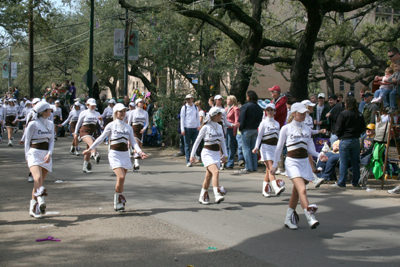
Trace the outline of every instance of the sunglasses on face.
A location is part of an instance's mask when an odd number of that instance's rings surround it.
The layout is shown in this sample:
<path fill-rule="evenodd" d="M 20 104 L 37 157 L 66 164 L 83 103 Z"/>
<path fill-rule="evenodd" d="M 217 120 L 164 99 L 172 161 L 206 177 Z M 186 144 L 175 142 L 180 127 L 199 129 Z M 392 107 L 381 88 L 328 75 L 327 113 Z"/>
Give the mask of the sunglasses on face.
<path fill-rule="evenodd" d="M 388 55 L 389 58 L 391 58 L 396 54 L 391 54 L 393 55 Z"/>

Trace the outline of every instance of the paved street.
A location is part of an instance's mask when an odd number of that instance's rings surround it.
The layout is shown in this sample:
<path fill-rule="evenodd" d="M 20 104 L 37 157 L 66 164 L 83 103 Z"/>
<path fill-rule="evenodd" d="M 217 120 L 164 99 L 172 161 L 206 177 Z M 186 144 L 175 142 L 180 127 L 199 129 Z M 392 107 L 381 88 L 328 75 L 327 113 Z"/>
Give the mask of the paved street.
<path fill-rule="evenodd" d="M 6 141 L 0 145 L 0 266 L 37 266 L 41 265 L 78 266 L 247 266 L 364 266 L 394 266 L 400 259 L 398 248 L 400 243 L 399 214 L 400 195 L 391 196 L 385 192 L 397 183 L 390 180 L 384 190 L 380 190 L 377 183 L 370 187 L 378 189 L 370 193 L 360 189 L 335 189 L 323 184 L 317 191 L 310 183 L 308 192 L 310 202 L 318 205 L 319 209 L 316 216 L 321 225 L 315 230 L 309 229 L 301 207 L 296 208 L 300 217 L 299 230 L 289 231 L 283 224 L 292 186 L 287 177 L 280 177 L 286 181 L 286 191 L 279 197 L 264 198 L 260 195 L 264 168 L 253 174 L 233 175 L 233 171 L 223 171 L 220 175 L 220 182 L 228 191 L 225 202 L 213 205 L 214 196 L 210 187 L 211 206 L 203 206 L 198 203 L 198 198 L 204 176 L 204 168 L 200 166 L 186 168 L 183 156 L 175 159 L 173 150 L 143 149 L 151 156 L 142 162 L 139 173 L 128 172 L 124 195 L 127 200 L 127 212 L 121 215 L 113 211 L 113 199 L 115 179 L 108 165 L 106 145 L 99 148 L 102 158 L 99 165 L 93 165 L 93 174 L 83 174 L 82 169 L 83 159 L 69 154 L 70 138 L 58 138 L 53 157 L 53 171 L 45 182 L 49 195 L 46 199 L 48 215 L 40 220 L 30 218 L 28 212 L 32 184 L 27 183 L 28 170 L 24 158 L 22 146 L 7 147 Z M 35 242 L 35 238 L 57 237 L 61 242 Z M 17 133 L 15 140 L 19 140 L 21 133 Z M 67 183 L 55 183 L 56 179 Z"/>

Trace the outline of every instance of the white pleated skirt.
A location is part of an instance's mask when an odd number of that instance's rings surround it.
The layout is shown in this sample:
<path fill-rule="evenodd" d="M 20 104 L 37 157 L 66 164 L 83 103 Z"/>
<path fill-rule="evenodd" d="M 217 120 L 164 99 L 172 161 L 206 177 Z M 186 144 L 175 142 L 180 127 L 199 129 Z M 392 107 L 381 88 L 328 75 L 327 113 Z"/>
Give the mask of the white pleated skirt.
<path fill-rule="evenodd" d="M 48 153 L 48 150 L 41 150 L 34 148 L 30 148 L 27 154 L 27 160 L 28 166 L 29 168 L 33 166 L 39 166 L 44 168 L 50 172 L 52 172 L 52 158 L 50 158 L 50 162 L 48 163 L 44 163 L 44 159 Z"/>
<path fill-rule="evenodd" d="M 301 177 L 311 182 L 314 178 L 311 166 L 308 158 L 299 159 L 288 157 L 286 157 L 285 164 L 285 169 L 287 174 L 290 179 Z"/>
<path fill-rule="evenodd" d="M 261 156 L 261 161 L 265 161 L 269 160 L 273 161 L 274 160 L 274 156 L 276 148 L 276 146 L 272 145 L 265 144 L 261 144 L 260 154 Z"/>
<path fill-rule="evenodd" d="M 220 151 L 214 151 L 204 148 L 203 147 L 201 154 L 201 158 L 205 168 L 213 164 L 216 164 L 219 170 L 221 164 L 221 160 Z"/>
<path fill-rule="evenodd" d="M 110 165 L 110 169 L 121 168 L 123 168 L 129 170 L 133 169 L 132 162 L 131 164 L 131 159 L 129 153 L 129 151 L 119 151 L 111 149 L 110 149 L 108 153 L 108 157 Z"/>

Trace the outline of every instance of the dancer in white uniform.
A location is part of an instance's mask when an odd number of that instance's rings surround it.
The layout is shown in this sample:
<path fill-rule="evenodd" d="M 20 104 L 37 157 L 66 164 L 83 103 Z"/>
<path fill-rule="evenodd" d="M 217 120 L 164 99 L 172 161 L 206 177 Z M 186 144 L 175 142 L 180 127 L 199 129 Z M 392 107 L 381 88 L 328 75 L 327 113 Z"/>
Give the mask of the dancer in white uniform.
<path fill-rule="evenodd" d="M 209 118 L 203 123 L 198 136 L 193 146 L 189 161 L 194 165 L 196 151 L 202 139 L 204 139 L 204 147 L 201 153 L 202 162 L 206 168 L 205 180 L 204 180 L 199 199 L 200 203 L 205 205 L 209 204 L 209 199 L 208 190 L 212 178 L 213 189 L 215 197 L 215 202 L 219 204 L 220 202 L 224 201 L 224 196 L 227 192 L 223 186 L 219 186 L 219 174 L 220 164 L 226 162 L 228 157 L 224 139 L 224 135 L 222 127 L 219 123 L 221 121 L 222 115 L 221 109 L 217 107 L 212 107 L 209 112 Z M 221 161 L 220 151 L 222 149 L 223 157 Z"/>
<path fill-rule="evenodd" d="M 313 173 L 308 160 L 308 154 L 318 157 L 321 161 L 326 161 L 329 159 L 322 153 L 318 154 L 315 149 L 311 136 L 311 129 L 303 124 L 308 109 L 302 103 L 294 103 L 291 108 L 291 117 L 294 117 L 292 122 L 290 117 L 287 125 L 283 126 L 280 132 L 279 139 L 275 153 L 273 167 L 270 174 L 275 175 L 277 165 L 285 142 L 288 150 L 285 163 L 287 175 L 290 178 L 294 185 L 289 203 L 289 207 L 286 214 L 285 223 L 286 227 L 293 230 L 297 228 L 298 216 L 295 210 L 299 200 L 311 229 L 315 229 L 319 224 L 313 215 L 318 209 L 315 204 L 309 206 L 309 203 L 306 192 L 305 180 L 312 181 L 313 179 Z"/>
<path fill-rule="evenodd" d="M 57 140 L 58 130 L 60 124 L 63 120 L 62 115 L 62 110 L 60 106 L 60 101 L 56 99 L 55 104 L 52 108 L 53 108 L 53 111 L 54 121 L 53 121 L 55 129 L 55 140 Z"/>
<path fill-rule="evenodd" d="M 313 109 L 316 104 L 311 102 L 310 100 L 305 100 L 301 102 L 301 103 L 305 105 L 305 106 L 308 110 L 304 123 L 306 126 L 310 127 L 312 135 L 319 134 L 324 134 L 326 133 L 326 129 L 316 130 L 312 129 L 314 128 L 314 124 L 313 119 L 310 115 L 310 113 L 313 113 Z M 319 188 L 321 184 L 325 181 L 325 179 L 317 177 L 316 172 L 318 171 L 315 166 L 313 157 L 310 155 L 308 155 L 310 165 L 311 165 L 313 173 L 314 178 L 312 182 L 315 186 L 315 188 Z"/>
<path fill-rule="evenodd" d="M 278 186 L 275 176 L 269 173 L 272 168 L 274 157 L 274 155 L 278 141 L 280 126 L 278 122 L 274 120 L 274 116 L 276 111 L 274 103 L 269 103 L 266 107 L 266 115 L 265 119 L 263 119 L 258 128 L 258 135 L 255 146 L 252 152 L 256 154 L 258 153 L 260 145 L 261 143 L 260 155 L 261 153 L 261 159 L 264 163 L 266 167 L 266 173 L 264 177 L 263 185 L 262 190 L 262 195 L 265 197 L 269 197 L 270 185 L 270 181 L 275 193 L 275 195 L 278 196 L 285 191 L 285 186 Z"/>
<path fill-rule="evenodd" d="M 98 122 L 102 122 L 102 118 L 99 112 L 95 111 L 96 103 L 95 99 L 91 98 L 87 100 L 88 107 L 89 106 L 88 110 L 85 110 L 80 113 L 76 127 L 74 136 L 75 140 L 78 140 L 78 134 L 86 144 L 88 149 L 92 145 L 94 141 L 97 136 L 96 131 L 96 125 Z M 88 173 L 92 173 L 92 167 L 90 163 L 90 155 L 86 154 L 84 157 L 83 172 Z M 94 158 L 97 163 L 100 161 L 100 156 L 98 152 L 94 149 L 92 155 L 94 155 Z"/>
<path fill-rule="evenodd" d="M 37 119 L 29 124 L 26 129 L 25 138 L 25 157 L 34 180 L 34 184 L 29 212 L 32 217 L 41 218 L 43 213 L 45 215 L 46 205 L 43 197 L 47 195 L 46 189 L 43 187 L 43 183 L 48 173 L 52 171 L 52 156 L 54 144 L 54 124 L 46 119 L 51 115 L 51 109 L 49 103 L 41 102 L 34 107 L 34 110 L 37 114 Z"/>
<path fill-rule="evenodd" d="M 80 103 L 79 102 L 75 102 L 73 108 L 70 112 L 68 118 L 61 124 L 57 126 L 60 127 L 64 127 L 68 122 L 70 125 L 70 131 L 75 137 L 76 133 L 75 132 L 80 113 L 82 112 Z M 73 138 L 73 139 L 70 150 L 70 154 L 74 155 L 74 152 L 76 156 L 80 156 L 78 149 L 77 150 L 78 144 L 78 138 Z"/>
<path fill-rule="evenodd" d="M 113 170 L 117 177 L 117 181 L 115 189 L 114 200 L 114 210 L 119 211 L 124 211 L 126 201 L 122 194 L 124 189 L 124 183 L 126 174 L 129 169 L 132 169 L 132 163 L 129 155 L 128 140 L 134 147 L 136 151 L 141 157 L 143 159 L 147 158 L 146 154 L 142 152 L 136 141 L 131 127 L 123 121 L 126 114 L 126 110 L 124 104 L 118 103 L 113 108 L 113 115 L 114 121 L 109 123 L 100 137 L 86 150 L 81 153 L 89 155 L 90 150 L 94 150 L 106 137 L 110 136 L 110 149 L 108 155 L 111 170 Z"/>
<path fill-rule="evenodd" d="M 148 112 L 143 109 L 144 104 L 144 100 L 139 98 L 135 101 L 136 107 L 134 110 L 130 112 L 130 116 L 128 119 L 128 125 L 131 125 L 133 129 L 135 138 L 140 148 L 142 148 L 143 140 L 143 135 L 147 128 L 149 124 Z M 139 162 L 139 160 L 137 160 L 141 157 L 136 152 L 134 155 L 134 165 L 133 169 L 134 171 L 138 171 L 140 167 Z"/>
<path fill-rule="evenodd" d="M 15 105 L 13 100 L 9 100 L 5 102 L 7 103 L 8 101 L 8 106 L 4 107 L 3 110 L 3 120 L 7 129 L 8 137 L 8 146 L 11 147 L 13 146 L 12 142 L 13 132 L 15 128 L 16 130 L 16 125 L 18 113 L 18 109 Z"/>
<path fill-rule="evenodd" d="M 32 102 L 28 100 L 25 102 L 25 106 L 20 113 L 18 121 L 20 121 L 23 127 L 23 131 L 25 134 L 26 125 L 26 121 L 27 115 L 31 112 L 32 108 Z"/>

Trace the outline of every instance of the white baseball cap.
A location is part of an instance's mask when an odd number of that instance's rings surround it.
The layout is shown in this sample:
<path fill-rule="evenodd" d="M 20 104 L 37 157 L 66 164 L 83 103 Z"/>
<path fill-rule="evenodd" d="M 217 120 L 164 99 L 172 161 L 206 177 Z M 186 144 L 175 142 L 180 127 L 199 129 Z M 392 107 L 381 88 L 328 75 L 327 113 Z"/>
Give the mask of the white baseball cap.
<path fill-rule="evenodd" d="M 144 102 L 144 100 L 140 98 L 139 98 L 135 100 L 135 104 L 137 104 L 142 101 Z"/>
<path fill-rule="evenodd" d="M 108 101 L 108 104 L 116 104 L 116 101 L 113 99 L 112 99 Z"/>
<path fill-rule="evenodd" d="M 87 100 L 86 104 L 87 104 L 91 106 L 97 106 L 96 101 L 95 99 L 91 98 Z"/>
<path fill-rule="evenodd" d="M 222 99 L 222 96 L 220 95 L 216 95 L 214 98 L 214 100 L 221 99 Z"/>
<path fill-rule="evenodd" d="M 57 100 L 54 102 L 55 104 L 60 103 L 60 102 L 61 101 Z"/>
<path fill-rule="evenodd" d="M 222 113 L 223 112 L 219 109 L 221 108 L 215 107 L 214 107 L 210 109 L 208 113 L 209 113 L 210 117 L 217 115 L 218 113 Z"/>
<path fill-rule="evenodd" d="M 32 102 L 28 100 L 25 102 L 25 105 L 32 104 Z"/>
<path fill-rule="evenodd" d="M 304 104 L 297 102 L 298 103 L 294 103 L 291 107 L 291 113 L 295 112 L 304 113 L 309 111 L 305 106 Z"/>
<path fill-rule="evenodd" d="M 310 100 L 303 100 L 301 103 L 305 105 L 307 107 L 308 106 L 312 106 L 313 108 L 316 104 L 311 102 Z"/>
<path fill-rule="evenodd" d="M 134 102 L 130 102 L 129 105 L 135 107 L 135 103 Z"/>
<path fill-rule="evenodd" d="M 189 95 L 186 95 L 185 99 L 188 99 L 193 98 L 195 97 L 191 94 L 187 94 Z"/>
<path fill-rule="evenodd" d="M 323 93 L 319 93 L 318 96 L 318 98 L 324 98 L 325 100 L 325 94 Z"/>
<path fill-rule="evenodd" d="M 35 98 L 32 100 L 32 104 L 35 104 L 41 101 L 39 98 Z"/>
<path fill-rule="evenodd" d="M 50 109 L 50 105 L 46 102 L 40 101 L 42 102 L 37 103 L 34 108 L 33 108 L 35 112 L 39 114 L 40 113 L 48 109 Z"/>
<path fill-rule="evenodd" d="M 125 110 L 125 106 L 121 103 L 116 104 L 113 108 L 113 113 L 116 113 L 118 111 Z"/>
<path fill-rule="evenodd" d="M 80 102 L 77 101 L 73 104 L 76 106 L 80 106 L 81 105 Z"/>
<path fill-rule="evenodd" d="M 276 110 L 275 104 L 271 103 L 269 103 L 267 104 L 265 109 L 269 108 L 273 108 L 271 109 Z"/>

